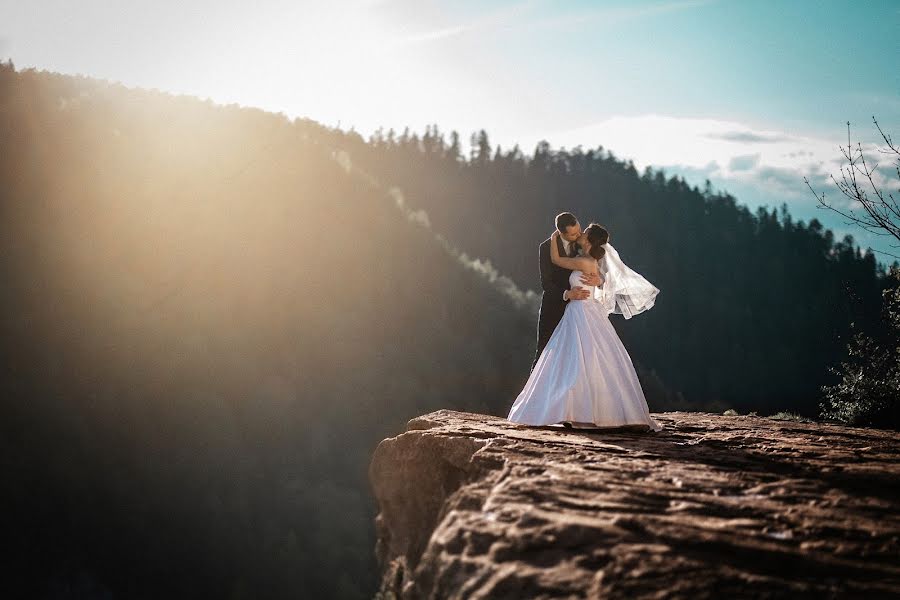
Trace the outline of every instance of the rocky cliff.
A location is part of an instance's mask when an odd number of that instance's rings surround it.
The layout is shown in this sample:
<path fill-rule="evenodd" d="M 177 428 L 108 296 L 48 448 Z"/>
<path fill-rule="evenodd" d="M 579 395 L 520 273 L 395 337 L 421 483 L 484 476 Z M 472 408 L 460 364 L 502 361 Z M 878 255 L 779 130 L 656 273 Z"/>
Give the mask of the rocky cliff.
<path fill-rule="evenodd" d="M 900 591 L 900 436 L 896 432 L 703 413 L 666 413 L 654 415 L 664 426 L 663 432 L 585 431 L 519 426 L 497 417 L 440 410 L 409 421 L 406 433 L 382 441 L 374 453 L 369 474 L 379 508 L 377 553 L 383 567 L 382 597 L 423 598 L 636 598 L 895 597 Z"/>

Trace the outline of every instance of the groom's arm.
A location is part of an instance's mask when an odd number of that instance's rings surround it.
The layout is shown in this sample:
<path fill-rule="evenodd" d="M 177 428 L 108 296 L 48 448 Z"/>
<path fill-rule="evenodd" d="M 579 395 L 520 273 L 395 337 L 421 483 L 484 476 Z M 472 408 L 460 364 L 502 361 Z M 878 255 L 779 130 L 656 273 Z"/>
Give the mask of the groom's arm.
<path fill-rule="evenodd" d="M 542 243 L 539 248 L 539 259 L 541 286 L 543 291 L 549 294 L 554 295 L 565 301 L 569 300 L 565 296 L 565 292 L 569 291 L 569 286 L 563 287 L 558 286 L 553 280 L 552 275 L 552 266 L 549 243 L 553 243 L 552 242 Z"/>

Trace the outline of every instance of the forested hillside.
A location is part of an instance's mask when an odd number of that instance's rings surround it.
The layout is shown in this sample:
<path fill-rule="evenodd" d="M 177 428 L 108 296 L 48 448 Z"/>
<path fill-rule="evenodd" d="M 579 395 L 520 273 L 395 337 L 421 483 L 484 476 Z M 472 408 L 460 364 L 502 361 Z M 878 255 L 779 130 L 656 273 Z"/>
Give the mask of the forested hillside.
<path fill-rule="evenodd" d="M 1 586 L 25 584 L 33 597 L 112 594 L 116 597 L 265 598 L 369 598 L 375 586 L 373 508 L 365 472 L 373 447 L 415 415 L 446 406 L 503 415 L 526 378 L 533 348 L 533 315 L 479 272 L 466 266 L 388 192 L 354 171 L 344 155 L 334 155 L 321 125 L 265 112 L 75 78 L 4 67 L 0 71 L 0 272 L 3 278 L 1 460 L 4 465 L 3 513 L 12 519 L 6 538 L 17 559 Z"/>
<path fill-rule="evenodd" d="M 754 214 L 729 194 L 689 186 L 684 180 L 650 168 L 640 175 L 631 163 L 617 159 L 611 150 L 555 150 L 543 142 L 528 156 L 517 149 L 491 148 L 487 132 L 479 132 L 464 149 L 455 131 L 447 138 L 435 125 L 422 134 L 379 132 L 367 141 L 356 135 L 333 132 L 334 140 L 368 170 L 404 189 L 412 207 L 426 212 L 432 224 L 467 253 L 486 258 L 524 289 L 538 289 L 537 245 L 551 234 L 553 215 L 565 210 L 574 212 L 584 225 L 593 220 L 605 225 L 624 260 L 661 289 L 655 309 L 635 320 L 612 319 L 632 355 L 675 391 L 683 394 L 688 406 L 715 405 L 762 411 L 792 410 L 815 416 L 821 396 L 820 386 L 832 381 L 827 370 L 844 356 L 852 321 L 864 332 L 877 327 L 881 288 L 887 284 L 872 254 L 861 254 L 850 237 L 839 241 L 817 221 L 796 221 L 784 210 L 762 208 Z"/>

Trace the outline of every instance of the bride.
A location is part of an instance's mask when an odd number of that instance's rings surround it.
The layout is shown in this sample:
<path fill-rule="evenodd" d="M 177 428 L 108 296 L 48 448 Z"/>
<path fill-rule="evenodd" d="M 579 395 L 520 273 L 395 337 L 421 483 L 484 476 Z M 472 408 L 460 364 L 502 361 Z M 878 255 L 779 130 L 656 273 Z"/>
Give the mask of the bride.
<path fill-rule="evenodd" d="M 662 428 L 651 416 L 631 359 L 608 318 L 609 313 L 620 313 L 627 319 L 652 307 L 659 290 L 625 265 L 609 241 L 609 233 L 601 226 L 592 222 L 577 240 L 583 255 L 572 258 L 560 256 L 557 241 L 558 231 L 553 233 L 550 243 L 552 263 L 571 271 L 570 282 L 572 288 L 582 287 L 581 274 L 599 273 L 601 286 L 590 286 L 587 300 L 570 300 L 561 320 L 536 363 L 527 382 L 507 415 L 510 421 L 530 425 L 550 425 L 560 423 L 572 427 L 587 428 L 632 426 L 657 431 Z"/>

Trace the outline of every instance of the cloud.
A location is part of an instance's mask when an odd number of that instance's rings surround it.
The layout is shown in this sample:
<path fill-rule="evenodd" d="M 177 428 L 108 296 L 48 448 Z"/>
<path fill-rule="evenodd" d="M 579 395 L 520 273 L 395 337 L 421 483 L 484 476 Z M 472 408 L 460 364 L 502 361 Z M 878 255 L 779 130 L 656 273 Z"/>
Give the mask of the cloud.
<path fill-rule="evenodd" d="M 835 130 L 835 139 L 827 139 L 795 130 L 781 130 L 775 127 L 759 128 L 746 123 L 708 118 L 691 118 L 652 114 L 633 116 L 616 116 L 585 126 L 547 136 L 556 145 L 571 147 L 578 145 L 593 147 L 600 145 L 612 151 L 619 159 L 631 159 L 639 170 L 647 167 L 674 167 L 683 172 L 705 174 L 722 182 L 732 181 L 753 186 L 763 192 L 786 194 L 799 198 L 810 194 L 802 178 L 806 176 L 816 185 L 828 184 L 828 173 L 838 173 L 843 160 L 839 150 L 840 130 Z M 868 156 L 875 157 L 874 144 L 862 144 Z M 710 165 L 716 165 L 716 170 L 710 170 Z"/>
<path fill-rule="evenodd" d="M 766 184 L 770 184 L 780 187 L 783 191 L 794 190 L 804 185 L 803 182 L 803 176 L 798 169 L 770 166 L 763 166 L 756 169 L 752 174 L 757 181 Z"/>
<path fill-rule="evenodd" d="M 756 154 L 752 154 L 736 156 L 730 159 L 728 166 L 729 170 L 734 171 L 745 171 L 754 168 L 759 164 L 761 155 L 757 152 Z"/>
<path fill-rule="evenodd" d="M 449 27 L 420 33 L 411 35 L 404 38 L 399 42 L 402 44 L 413 44 L 438 40 L 466 33 L 478 29 L 481 25 L 478 23 L 472 23 L 472 24 Z"/>
<path fill-rule="evenodd" d="M 406 36 L 397 40 L 397 45 L 403 45 L 437 41 L 487 29 L 503 29 L 521 31 L 543 30 L 563 27 L 587 25 L 610 25 L 637 18 L 648 17 L 704 6 L 719 0 L 680 0 L 663 2 L 642 6 L 604 7 L 590 9 L 580 12 L 551 16 L 534 14 L 533 9 L 549 3 L 536 0 L 527 0 L 489 13 L 464 23 L 440 27 Z"/>
<path fill-rule="evenodd" d="M 756 133 L 752 131 L 733 131 L 719 132 L 706 134 L 707 137 L 740 143 L 771 143 L 788 141 L 792 138 L 784 135 Z"/>
<path fill-rule="evenodd" d="M 527 0 L 489 12 L 463 23 L 441 27 L 404 36 L 395 41 L 395 45 L 401 46 L 438 41 L 482 30 L 502 27 L 515 26 L 516 18 L 529 11 L 537 4 L 537 0 Z"/>
<path fill-rule="evenodd" d="M 713 3 L 718 0 L 683 0 L 679 1 L 670 1 L 641 6 L 634 5 L 619 7 L 604 7 L 592 9 L 582 12 L 543 20 L 538 23 L 530 24 L 534 27 L 548 28 L 587 24 L 596 25 L 600 24 L 610 25 L 637 18 L 654 16 L 699 7 Z"/>

